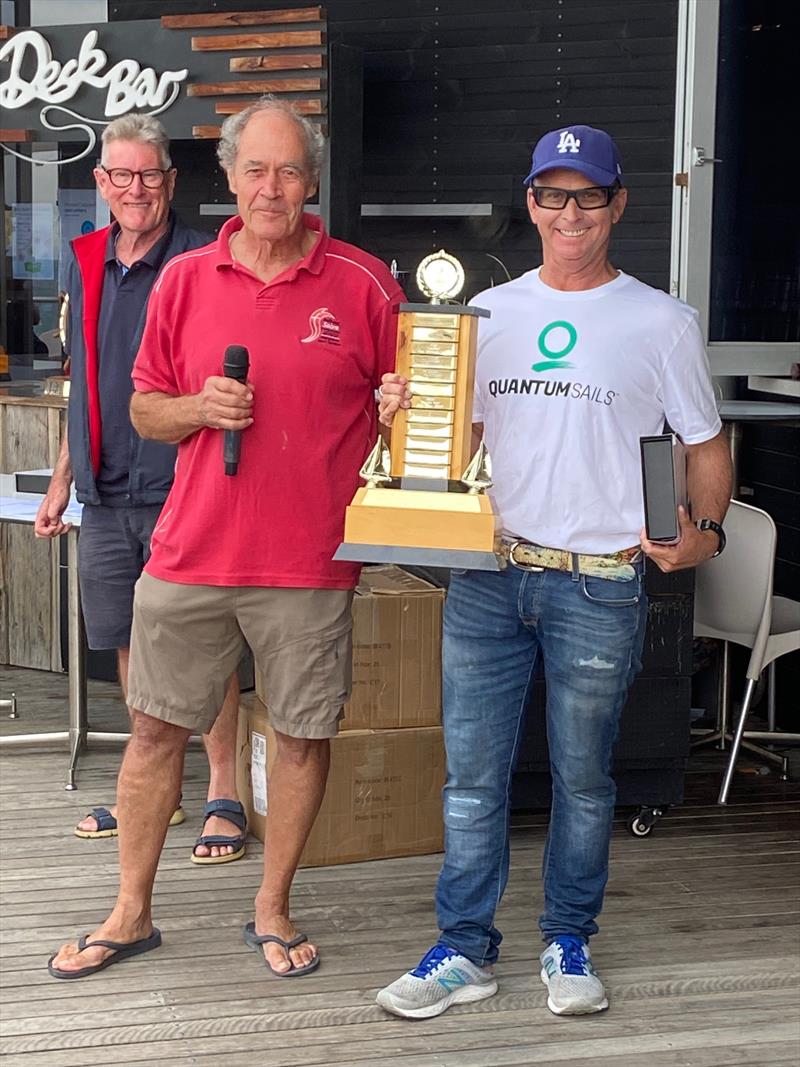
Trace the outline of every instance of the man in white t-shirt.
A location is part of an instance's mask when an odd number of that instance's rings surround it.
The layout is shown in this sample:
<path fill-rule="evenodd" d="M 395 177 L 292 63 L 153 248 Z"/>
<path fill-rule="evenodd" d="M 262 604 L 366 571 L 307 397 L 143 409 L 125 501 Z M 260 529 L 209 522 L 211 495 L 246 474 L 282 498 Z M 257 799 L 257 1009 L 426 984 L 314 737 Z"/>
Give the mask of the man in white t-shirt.
<path fill-rule="evenodd" d="M 647 613 L 642 556 L 649 556 L 664 572 L 698 565 L 724 548 L 723 520 L 730 496 L 731 469 L 695 311 L 614 268 L 608 260 L 609 239 L 628 201 L 616 145 L 607 133 L 583 125 L 546 133 L 534 150 L 528 184 L 528 210 L 542 241 L 543 266 L 473 298 L 492 315 L 480 324 L 474 415 L 476 442 L 483 437 L 492 459 L 494 486 L 491 495 L 503 525 L 504 571 L 453 571 L 446 604 L 444 647 L 444 720 L 448 773 L 444 796 L 446 851 L 436 893 L 439 940 L 414 969 L 377 994 L 382 1008 L 411 1019 L 437 1015 L 453 1003 L 483 999 L 497 991 L 493 970 L 502 936 L 493 921 L 506 884 L 509 865 L 508 827 L 510 783 L 528 692 L 541 654 L 547 683 L 547 727 L 553 786 L 551 821 L 544 853 L 541 976 L 548 989 L 548 1007 L 558 1015 L 603 1011 L 609 1004 L 587 947 L 603 903 L 615 794 L 610 768 L 620 713 L 640 663 Z M 686 445 L 691 516 L 680 511 L 680 543 L 657 545 L 644 538 L 638 438 L 662 432 L 665 419 Z M 406 380 L 386 375 L 381 390 L 381 421 L 390 426 L 397 408 L 411 406 Z"/>

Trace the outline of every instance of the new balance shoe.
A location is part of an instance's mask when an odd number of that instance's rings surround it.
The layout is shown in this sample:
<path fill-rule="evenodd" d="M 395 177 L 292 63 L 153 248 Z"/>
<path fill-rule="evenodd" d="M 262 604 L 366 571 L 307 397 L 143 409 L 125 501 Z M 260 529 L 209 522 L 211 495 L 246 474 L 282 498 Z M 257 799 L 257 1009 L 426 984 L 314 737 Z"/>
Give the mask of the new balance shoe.
<path fill-rule="evenodd" d="M 562 936 L 555 939 L 541 955 L 541 978 L 548 989 L 547 1007 L 555 1014 L 585 1014 L 606 1010 L 608 1003 L 604 987 L 593 966 L 588 946 L 580 937 Z"/>
<path fill-rule="evenodd" d="M 438 942 L 422 959 L 415 969 L 405 974 L 377 994 L 377 1003 L 387 1011 L 403 1017 L 415 1019 L 432 1017 L 440 1014 L 453 1004 L 478 1001 L 492 996 L 497 990 L 497 982 L 489 969 L 479 967 L 453 949 Z"/>

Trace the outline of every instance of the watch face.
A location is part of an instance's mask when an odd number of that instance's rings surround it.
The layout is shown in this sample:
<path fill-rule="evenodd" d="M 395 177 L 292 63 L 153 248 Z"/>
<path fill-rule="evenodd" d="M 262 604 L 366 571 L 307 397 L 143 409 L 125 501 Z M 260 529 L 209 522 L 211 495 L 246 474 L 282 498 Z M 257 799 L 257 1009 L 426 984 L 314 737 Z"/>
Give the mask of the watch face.
<path fill-rule="evenodd" d="M 438 301 L 454 298 L 463 288 L 465 279 L 463 268 L 457 259 L 441 250 L 425 258 L 420 264 L 417 271 L 417 283 L 420 290 L 433 300 Z"/>

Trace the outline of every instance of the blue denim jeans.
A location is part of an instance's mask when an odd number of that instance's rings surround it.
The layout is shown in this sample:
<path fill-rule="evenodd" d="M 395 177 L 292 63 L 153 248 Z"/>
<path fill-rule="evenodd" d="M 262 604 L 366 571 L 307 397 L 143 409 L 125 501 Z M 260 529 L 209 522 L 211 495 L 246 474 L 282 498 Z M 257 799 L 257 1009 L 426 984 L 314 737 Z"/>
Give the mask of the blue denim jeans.
<path fill-rule="evenodd" d="M 647 615 L 641 563 L 635 565 L 636 577 L 624 582 L 554 571 L 526 572 L 511 566 L 499 573 L 472 571 L 453 574 L 445 606 L 444 641 L 444 727 L 448 775 L 444 791 L 445 857 L 435 896 L 441 939 L 480 966 L 495 962 L 502 937 L 493 920 L 506 886 L 509 867 L 509 815 L 511 778 L 523 730 L 525 705 L 540 653 L 543 660 L 547 691 L 547 731 L 553 788 L 550 825 L 543 858 L 545 908 L 539 922 L 545 942 L 565 933 L 586 938 L 595 933 L 608 875 L 608 855 L 616 791 L 610 768 L 620 715 L 630 685 L 639 669 Z"/>

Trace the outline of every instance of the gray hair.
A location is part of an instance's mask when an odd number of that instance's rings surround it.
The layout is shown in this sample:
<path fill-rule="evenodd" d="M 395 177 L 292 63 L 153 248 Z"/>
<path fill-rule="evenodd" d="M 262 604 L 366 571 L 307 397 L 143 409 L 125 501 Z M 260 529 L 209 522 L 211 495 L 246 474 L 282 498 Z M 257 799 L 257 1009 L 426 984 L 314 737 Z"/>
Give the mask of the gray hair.
<path fill-rule="evenodd" d="M 172 164 L 169 148 L 170 144 L 169 138 L 163 126 L 157 119 L 150 115 L 132 112 L 115 119 L 106 126 L 102 134 L 101 163 L 105 164 L 106 150 L 110 143 L 117 140 L 132 141 L 151 145 L 157 149 L 164 169 L 170 168 Z"/>
<path fill-rule="evenodd" d="M 234 167 L 242 133 L 249 120 L 256 114 L 265 111 L 279 112 L 289 117 L 297 126 L 303 140 L 305 160 L 311 178 L 316 182 L 319 178 L 324 147 L 324 139 L 318 127 L 302 115 L 288 102 L 272 94 L 266 94 L 241 111 L 226 118 L 222 125 L 220 139 L 217 146 L 217 156 L 223 170 L 230 171 Z"/>

